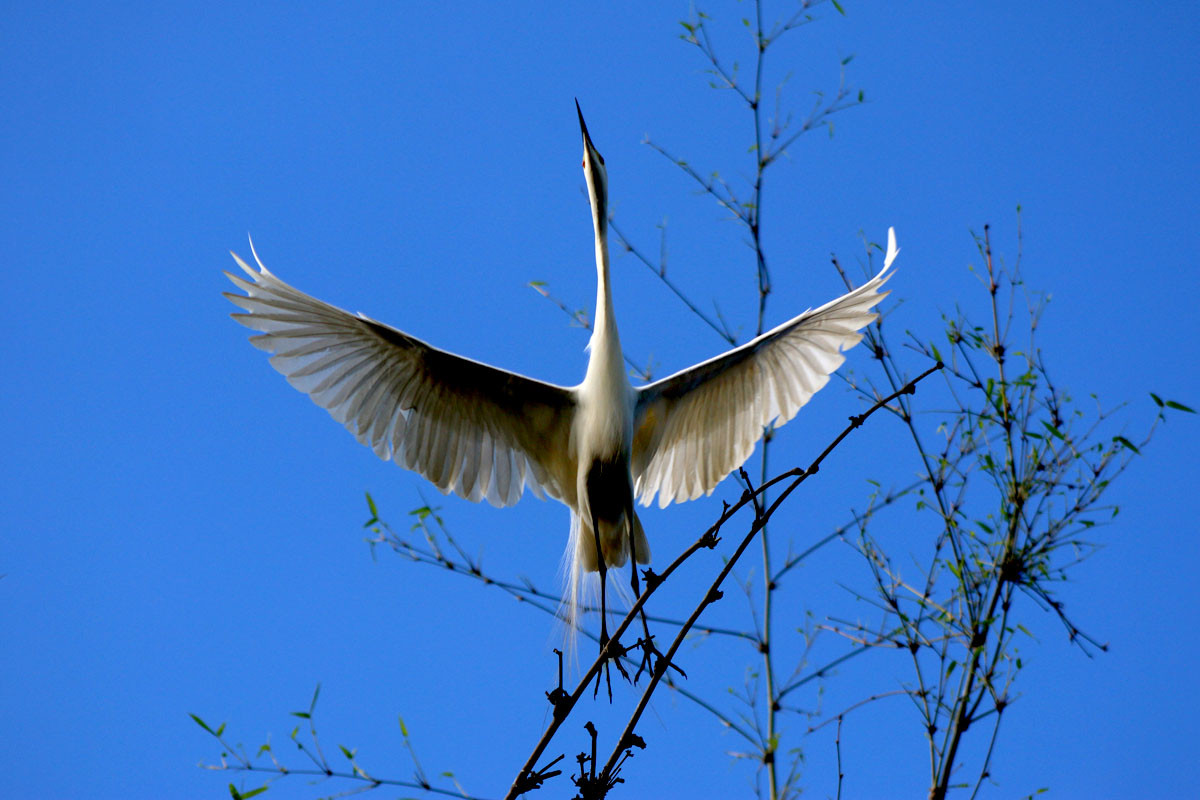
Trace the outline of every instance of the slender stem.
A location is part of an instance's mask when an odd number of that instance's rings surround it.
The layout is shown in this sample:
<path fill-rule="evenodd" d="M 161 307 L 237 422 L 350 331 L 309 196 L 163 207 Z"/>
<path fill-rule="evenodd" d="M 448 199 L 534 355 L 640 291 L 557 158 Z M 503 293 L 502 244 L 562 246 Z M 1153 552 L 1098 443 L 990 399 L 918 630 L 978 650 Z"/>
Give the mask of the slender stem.
<path fill-rule="evenodd" d="M 221 744 L 242 762 L 238 764 L 202 765 L 206 770 L 271 774 L 279 776 L 293 775 L 312 776 L 320 778 L 360 781 L 364 786 L 353 791 L 363 791 L 385 786 L 391 786 L 422 790 L 434 794 L 454 797 L 463 800 L 483 800 L 483 798 L 466 794 L 460 789 L 451 790 L 434 786 L 427 782 L 420 782 L 372 777 L 364 772 L 345 772 L 324 767 L 308 768 L 292 768 L 277 764 L 270 767 L 257 765 L 249 761 L 247 756 L 238 755 L 235 748 L 230 747 L 224 739 L 217 737 Z"/>
<path fill-rule="evenodd" d="M 842 788 L 844 775 L 842 766 L 841 741 L 842 718 L 840 715 L 837 719 L 837 731 L 835 740 L 835 744 L 837 761 L 837 792 L 836 799 L 840 800 L 842 793 Z"/>
<path fill-rule="evenodd" d="M 761 234 L 761 214 L 764 171 L 768 163 L 764 151 L 761 89 L 768 41 L 763 29 L 762 0 L 755 0 L 755 29 L 756 65 L 753 97 L 749 104 L 754 122 L 755 156 L 755 178 L 752 204 L 746 215 L 755 253 L 758 284 L 758 301 L 756 335 L 762 335 L 770 286 Z M 773 641 L 772 614 L 774 588 L 769 536 L 764 519 L 761 541 L 763 569 L 763 620 L 759 650 L 763 658 L 766 701 L 766 739 L 762 746 L 762 759 L 767 772 L 769 800 L 779 800 L 777 760 L 778 737 L 776 729 L 778 705 L 772 648 Z M 761 455 L 760 485 L 767 480 L 772 429 L 768 427 L 764 432 Z M 763 504 L 769 502 L 765 491 L 760 499 Z M 756 515 L 760 506 L 756 499 Z"/>
<path fill-rule="evenodd" d="M 756 171 L 752 205 L 749 215 L 751 233 L 754 241 L 757 265 L 759 297 L 756 332 L 756 336 L 763 332 L 767 299 L 771 288 L 764 250 L 761 241 L 761 220 L 763 177 L 768 161 L 763 148 L 761 109 L 761 90 L 767 40 L 763 32 L 762 17 L 762 0 L 756 0 L 756 25 L 755 34 L 757 54 L 754 95 L 751 106 L 754 115 Z M 771 773 L 772 789 L 770 796 L 774 799 L 776 795 L 774 788 L 774 769 Z"/>
<path fill-rule="evenodd" d="M 764 746 L 763 759 L 768 771 L 768 787 L 770 800 L 778 800 L 776 755 L 777 747 L 776 716 L 779 709 L 779 701 L 777 697 L 772 648 L 772 601 L 776 586 L 771 579 L 772 571 L 769 538 L 764 520 L 761 541 L 762 549 L 764 590 L 763 595 L 763 617 L 762 634 L 759 647 L 764 663 L 764 676 L 766 697 L 767 739 Z M 767 473 L 769 440 L 764 440 L 761 461 L 763 478 Z M 762 497 L 762 503 L 768 502 L 765 492 Z"/>
<path fill-rule="evenodd" d="M 972 792 L 970 800 L 975 800 L 983 783 L 984 779 L 990 775 L 990 765 L 998 735 L 1001 721 L 1003 716 L 1002 712 L 998 712 L 986 754 L 975 786 Z"/>

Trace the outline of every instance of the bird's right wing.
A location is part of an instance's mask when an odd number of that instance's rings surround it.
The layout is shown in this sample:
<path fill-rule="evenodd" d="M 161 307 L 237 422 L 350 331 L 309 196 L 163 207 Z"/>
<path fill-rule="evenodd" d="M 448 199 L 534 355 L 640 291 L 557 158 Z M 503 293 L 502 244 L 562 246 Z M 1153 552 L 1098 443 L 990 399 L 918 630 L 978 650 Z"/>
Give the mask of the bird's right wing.
<path fill-rule="evenodd" d="M 233 254 L 234 259 L 252 280 L 225 273 L 245 295 L 228 292 L 224 295 L 247 312 L 232 315 L 240 324 L 263 333 L 250 339 L 256 347 L 272 353 L 271 365 L 381 457 L 424 475 L 444 493 L 453 492 L 474 502 L 484 498 L 501 507 L 518 501 L 526 484 L 537 494 L 561 499 L 574 490 L 565 462 L 574 397 L 569 389 L 544 383 L 439 350 L 388 325 L 333 307 L 294 288 L 269 273 L 255 255 L 258 271 Z"/>
<path fill-rule="evenodd" d="M 657 493 L 660 507 L 711 493 L 718 483 L 748 458 L 767 424 L 788 422 L 844 361 L 842 353 L 863 338 L 858 331 L 877 317 L 870 309 L 888 294 L 880 289 L 890 276 L 889 269 L 898 251 L 891 229 L 884 268 L 868 283 L 817 309 L 810 310 L 743 345 L 679 373 L 637 389 L 632 460 L 636 494 L 642 503 L 649 506 Z"/>

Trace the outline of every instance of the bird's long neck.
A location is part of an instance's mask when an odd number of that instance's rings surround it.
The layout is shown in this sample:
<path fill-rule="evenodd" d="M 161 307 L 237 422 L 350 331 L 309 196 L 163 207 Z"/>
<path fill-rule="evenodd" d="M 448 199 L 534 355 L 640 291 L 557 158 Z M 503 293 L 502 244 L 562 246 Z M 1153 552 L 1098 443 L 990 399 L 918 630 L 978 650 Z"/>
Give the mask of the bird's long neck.
<path fill-rule="evenodd" d="M 593 331 L 590 343 L 590 356 L 587 374 L 588 380 L 597 380 L 606 374 L 614 384 L 624 385 L 626 381 L 622 352 L 614 313 L 609 270 L 609 259 L 605 219 L 594 212 L 594 220 L 596 235 L 595 250 L 597 269 L 597 293 Z"/>

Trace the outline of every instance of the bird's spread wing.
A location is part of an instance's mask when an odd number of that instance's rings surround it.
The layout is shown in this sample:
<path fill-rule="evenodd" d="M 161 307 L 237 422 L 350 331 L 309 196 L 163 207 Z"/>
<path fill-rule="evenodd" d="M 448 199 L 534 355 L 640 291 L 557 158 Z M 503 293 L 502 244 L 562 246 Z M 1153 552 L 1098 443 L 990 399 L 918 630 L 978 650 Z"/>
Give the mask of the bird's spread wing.
<path fill-rule="evenodd" d="M 887 295 L 878 290 L 891 277 L 888 272 L 897 252 L 893 230 L 889 230 L 889 242 L 884 268 L 868 283 L 817 309 L 810 310 L 738 348 L 637 390 L 632 465 L 636 493 L 641 503 L 649 506 L 657 492 L 659 507 L 711 493 L 718 483 L 748 458 L 767 424 L 788 422 L 844 361 L 843 351 L 861 341 L 860 330 L 877 317 L 870 309 Z"/>
<path fill-rule="evenodd" d="M 568 389 L 544 383 L 448 353 L 365 316 L 351 314 L 305 294 L 273 276 L 254 255 L 260 269 L 254 270 L 234 253 L 234 259 L 252 280 L 225 273 L 245 295 L 228 292 L 226 296 L 246 312 L 231 315 L 241 324 L 263 333 L 250 338 L 253 345 L 272 354 L 272 366 L 380 456 L 425 476 L 443 492 L 503 506 L 517 502 L 526 484 L 537 494 L 563 499 L 566 468 L 555 460 L 565 455 L 574 396 Z"/>

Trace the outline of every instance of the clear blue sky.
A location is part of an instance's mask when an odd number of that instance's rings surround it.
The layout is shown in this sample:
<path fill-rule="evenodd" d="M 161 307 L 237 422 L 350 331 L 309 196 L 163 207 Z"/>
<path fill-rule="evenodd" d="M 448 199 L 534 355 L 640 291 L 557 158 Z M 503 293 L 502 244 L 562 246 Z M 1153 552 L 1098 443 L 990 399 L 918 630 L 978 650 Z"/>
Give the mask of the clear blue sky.
<path fill-rule="evenodd" d="M 646 250 L 657 252 L 656 224 L 667 218 L 671 274 L 694 297 L 749 328 L 754 301 L 751 263 L 736 228 L 672 166 L 641 143 L 645 135 L 736 182 L 749 171 L 747 119 L 729 95 L 707 88 L 700 54 L 677 38 L 688 3 L 514 4 L 9 3 L 0 14 L 0 223 L 4 244 L 4 477 L 0 488 L 0 797 L 224 797 L 229 778 L 196 768 L 219 752 L 186 714 L 229 723 L 234 741 L 280 744 L 319 681 L 324 744 L 359 746 L 363 765 L 386 777 L 410 775 L 395 717 L 404 716 L 427 771 L 453 770 L 471 793 L 499 797 L 543 727 L 556 633 L 550 620 L 490 590 L 383 553 L 374 562 L 363 540 L 364 490 L 398 526 L 425 493 L 488 569 L 554 587 L 568 512 L 531 498 L 505 511 L 440 496 L 419 478 L 380 461 L 278 376 L 229 318 L 222 271 L 250 233 L 268 267 L 300 288 L 466 355 L 562 384 L 582 376 L 586 336 L 526 284 L 539 279 L 572 305 L 591 307 L 595 277 L 573 99 L 578 96 L 607 165 L 616 217 Z M 901 240 L 895 324 L 932 336 L 940 310 L 979 306 L 970 230 L 992 222 L 997 250 L 1015 255 L 1015 206 L 1023 204 L 1026 279 L 1053 295 L 1041 339 L 1060 384 L 1127 408 L 1131 433 L 1152 416 L 1147 391 L 1200 404 L 1195 330 L 1199 12 L 1193 4 L 1064 3 L 906 4 L 844 0 L 845 18 L 823 5 L 817 23 L 780 43 L 765 86 L 786 82 L 784 105 L 807 109 L 810 89 L 834 87 L 839 59 L 870 102 L 836 117 L 835 136 L 807 135 L 769 179 L 763 224 L 776 269 L 770 323 L 838 294 L 829 252 L 853 263 L 860 229 L 878 239 L 894 224 Z M 1070 611 L 1112 651 L 1091 661 L 1065 642 L 1059 626 L 1035 613 L 1019 701 L 1004 725 L 990 796 L 1015 797 L 1049 785 L 1055 797 L 1182 796 L 1191 792 L 1200 707 L 1195 686 L 1198 540 L 1194 512 L 1198 421 L 1174 418 L 1113 492 L 1123 511 L 1064 595 Z M 663 694 L 641 727 L 651 749 L 627 765 L 631 796 L 748 797 L 751 770 L 725 754 L 739 745 L 704 714 Z M 718 352 L 721 342 L 675 303 L 644 267 L 625 257 L 613 265 L 622 335 L 628 353 L 667 372 Z M 919 720 L 903 699 L 849 717 L 842 741 L 849 796 L 924 793 Z M 863 432 L 797 500 L 793 538 L 801 543 L 845 520 L 872 478 L 899 483 L 909 477 Z M 775 463 L 801 462 L 858 403 L 835 381 L 781 434 Z M 731 484 L 706 501 L 644 515 L 658 564 L 677 552 L 737 489 Z M 845 553 L 811 563 L 785 599 L 793 622 L 864 576 Z M 683 653 L 697 688 L 719 699 L 758 662 L 737 647 L 701 645 Z M 805 723 L 792 718 L 785 743 L 807 748 L 806 784 L 818 797 L 834 794 L 831 737 L 798 738 Z M 897 674 L 869 657 L 831 679 L 829 701 L 897 688 Z M 750 5 L 712 2 L 721 51 L 748 64 L 751 40 L 736 21 Z M 323 791 L 297 780 L 276 785 L 267 796 L 308 798 Z M 589 707 L 585 715 L 611 737 L 616 715 Z M 570 728 L 552 751 L 581 750 L 582 729 Z M 734 591 L 727 614 L 745 621 Z"/>

